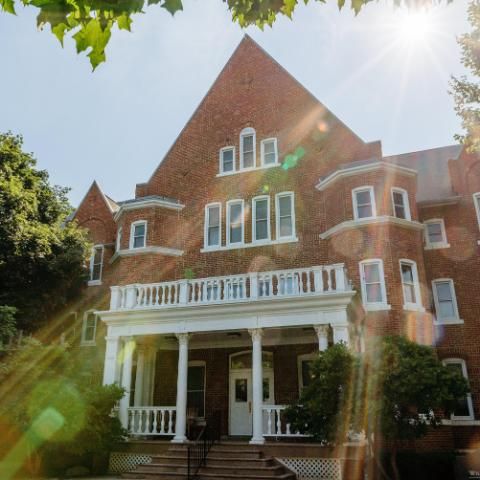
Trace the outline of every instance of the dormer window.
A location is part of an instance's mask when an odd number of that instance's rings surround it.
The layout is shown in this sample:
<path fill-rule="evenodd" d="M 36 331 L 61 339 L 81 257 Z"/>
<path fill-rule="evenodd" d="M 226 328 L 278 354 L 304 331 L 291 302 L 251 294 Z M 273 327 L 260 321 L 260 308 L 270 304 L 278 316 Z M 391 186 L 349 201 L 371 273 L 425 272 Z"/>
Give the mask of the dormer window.
<path fill-rule="evenodd" d="M 240 137 L 240 169 L 248 169 L 255 168 L 256 148 L 256 139 L 255 130 L 252 128 L 246 128 L 241 132 Z"/>
<path fill-rule="evenodd" d="M 262 166 L 274 165 L 278 163 L 277 144 L 277 138 L 271 138 L 261 141 L 261 162 Z"/>
<path fill-rule="evenodd" d="M 354 213 L 354 217 L 356 220 L 376 217 L 376 209 L 374 195 L 374 190 L 372 186 L 355 188 L 352 192 L 353 207 Z"/>
<path fill-rule="evenodd" d="M 220 173 L 230 173 L 235 171 L 235 147 L 225 147 L 220 150 Z"/>
<path fill-rule="evenodd" d="M 143 221 L 137 221 L 132 224 L 131 228 L 130 245 L 130 249 L 145 248 L 146 244 L 147 222 L 142 220 Z"/>

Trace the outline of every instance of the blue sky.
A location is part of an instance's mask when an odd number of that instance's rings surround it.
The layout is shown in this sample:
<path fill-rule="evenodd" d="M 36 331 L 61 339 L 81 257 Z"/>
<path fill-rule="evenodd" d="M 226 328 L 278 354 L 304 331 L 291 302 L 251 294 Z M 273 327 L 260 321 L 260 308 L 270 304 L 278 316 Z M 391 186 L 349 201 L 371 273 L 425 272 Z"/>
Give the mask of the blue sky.
<path fill-rule="evenodd" d="M 34 8 L 21 9 L 16 17 L 0 13 L 0 43 L 2 50 L 0 73 L 0 130 L 23 134 L 26 150 L 34 152 L 40 167 L 49 170 L 53 182 L 73 188 L 70 197 L 74 205 L 78 204 L 94 177 L 106 193 L 117 200 L 133 198 L 135 184 L 148 179 L 226 62 L 245 32 L 230 21 L 230 15 L 222 0 L 185 0 L 184 10 L 173 18 L 160 7 L 148 7 L 143 15 L 135 15 L 132 33 L 115 31 L 107 50 L 107 61 L 93 73 L 86 57 L 75 53 L 73 41 L 67 38 L 63 50 L 50 31 L 37 31 Z M 416 36 L 421 27 L 405 28 L 406 13 L 381 0 L 368 5 L 356 18 L 349 10 L 338 11 L 334 3 L 299 5 L 293 21 L 283 18 L 265 32 L 249 27 L 248 33 L 341 119 L 366 141 L 382 140 L 385 155 L 451 144 L 459 126 L 448 91 L 449 76 L 463 74 L 456 37 L 468 29 L 466 17 L 467 1 L 459 0 L 433 7 L 424 16 L 429 25 L 424 34 Z"/>

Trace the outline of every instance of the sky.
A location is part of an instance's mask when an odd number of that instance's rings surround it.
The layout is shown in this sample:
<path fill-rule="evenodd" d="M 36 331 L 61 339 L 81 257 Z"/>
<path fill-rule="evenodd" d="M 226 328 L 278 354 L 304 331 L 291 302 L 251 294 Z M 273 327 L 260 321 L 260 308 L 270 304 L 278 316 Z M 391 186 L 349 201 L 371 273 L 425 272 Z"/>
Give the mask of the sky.
<path fill-rule="evenodd" d="M 63 49 L 48 29 L 36 29 L 36 9 L 18 7 L 17 17 L 0 12 L 0 44 L 2 48 L 0 67 L 0 130 L 23 134 L 25 150 L 33 152 L 40 168 L 48 170 L 53 183 L 71 187 L 70 198 L 73 205 L 77 206 L 95 178 L 105 193 L 116 200 L 133 199 L 135 184 L 148 180 L 246 32 L 365 141 L 382 140 L 384 155 L 420 150 L 452 144 L 454 134 L 461 131 L 448 91 L 450 76 L 464 74 L 456 37 L 469 29 L 466 12 L 468 2 L 461 0 L 436 5 L 421 13 L 407 13 L 384 0 L 369 3 L 356 18 L 348 8 L 340 11 L 331 0 L 299 5 L 292 20 L 280 18 L 273 27 L 261 31 L 253 26 L 244 31 L 233 22 L 225 4 L 222 0 L 184 0 L 184 11 L 172 16 L 156 5 L 133 17 L 132 32 L 114 30 L 107 52 L 107 61 L 92 72 L 85 54 L 76 55 L 73 40 L 67 38 Z"/>

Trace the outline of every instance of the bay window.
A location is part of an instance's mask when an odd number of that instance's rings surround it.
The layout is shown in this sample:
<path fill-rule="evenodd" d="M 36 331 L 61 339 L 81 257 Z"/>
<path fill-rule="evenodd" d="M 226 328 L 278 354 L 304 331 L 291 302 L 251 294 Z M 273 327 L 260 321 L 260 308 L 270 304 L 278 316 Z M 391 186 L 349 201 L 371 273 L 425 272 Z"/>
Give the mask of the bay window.
<path fill-rule="evenodd" d="M 130 249 L 145 248 L 146 246 L 147 222 L 142 220 L 134 222 L 131 226 L 130 241 Z"/>
<path fill-rule="evenodd" d="M 374 190 L 372 186 L 366 186 L 357 188 L 352 191 L 352 197 L 353 205 L 354 219 L 359 220 L 357 219 L 371 218 L 376 216 L 376 208 L 374 196 Z"/>

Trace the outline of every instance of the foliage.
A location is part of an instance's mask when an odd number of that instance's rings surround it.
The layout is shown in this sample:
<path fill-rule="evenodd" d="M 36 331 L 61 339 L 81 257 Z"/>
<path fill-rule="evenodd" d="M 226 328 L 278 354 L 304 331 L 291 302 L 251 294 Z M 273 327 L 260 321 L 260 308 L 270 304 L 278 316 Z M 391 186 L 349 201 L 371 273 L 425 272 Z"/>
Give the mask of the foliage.
<path fill-rule="evenodd" d="M 455 135 L 456 140 L 465 143 L 469 151 L 480 152 L 480 53 L 479 49 L 480 41 L 480 0 L 474 0 L 469 4 L 468 11 L 468 18 L 473 30 L 459 37 L 458 42 L 461 48 L 462 54 L 461 61 L 468 71 L 469 75 L 464 75 L 458 78 L 452 78 L 451 84 L 456 113 L 460 116 L 462 126 L 464 133 Z"/>
<path fill-rule="evenodd" d="M 429 427 L 435 427 L 439 421 L 438 413 L 449 413 L 455 408 L 457 401 L 468 392 L 468 385 L 463 376 L 443 365 L 431 347 L 420 345 L 400 336 L 391 336 L 380 339 L 374 347 L 363 355 L 355 356 L 342 344 L 334 346 L 319 354 L 312 367 L 313 374 L 311 383 L 302 393 L 299 404 L 304 407 L 294 406 L 287 413 L 294 429 L 307 429 L 316 439 L 328 443 L 336 443 L 344 440 L 349 431 L 372 430 L 391 442 L 420 438 L 426 434 Z M 299 420 L 294 419 L 299 414 Z"/>
<path fill-rule="evenodd" d="M 17 4 L 21 3 L 25 6 L 33 6 L 41 9 L 37 18 L 37 24 L 41 27 L 49 23 L 52 32 L 63 46 L 65 34 L 71 34 L 76 44 L 77 53 L 89 50 L 88 56 L 93 69 L 106 60 L 105 49 L 111 37 L 112 28 L 116 26 L 121 29 L 130 31 L 133 14 L 142 13 L 147 5 L 158 5 L 173 15 L 177 12 L 183 10 L 183 0 L 118 0 L 114 2 L 107 0 L 17 0 Z M 223 0 L 232 15 L 232 20 L 237 23 L 243 28 L 253 25 L 263 29 L 265 25 L 272 26 L 278 16 L 285 16 L 291 19 L 299 0 Z M 15 14 L 16 0 L 0 0 L 0 6 L 6 12 Z M 356 15 L 370 0 L 352 0 L 350 4 Z M 402 1 L 411 6 L 432 0 L 395 0 L 399 5 Z M 338 8 L 343 8 L 346 0 L 337 0 Z M 326 0 L 311 0 L 324 3 Z M 310 0 L 303 0 L 306 5 Z"/>
<path fill-rule="evenodd" d="M 92 383 L 92 366 L 85 362 L 80 353 L 58 345 L 43 345 L 34 339 L 26 339 L 18 350 L 9 350 L 0 362 L 0 418 L 8 418 L 18 431 L 23 432 L 30 445 L 29 450 L 35 450 L 47 464 L 62 463 L 62 457 L 82 457 L 101 454 L 110 450 L 112 445 L 122 439 L 125 433 L 117 417 L 110 414 L 112 410 L 124 394 L 124 390 L 115 385 L 101 386 Z"/>
<path fill-rule="evenodd" d="M 7 342 L 16 332 L 16 323 L 15 318 L 16 308 L 8 306 L 0 306 L 0 349 L 2 344 Z"/>
<path fill-rule="evenodd" d="M 50 185 L 47 171 L 36 170 L 36 162 L 32 155 L 22 150 L 22 138 L 8 133 L 0 135 L 0 304 L 16 308 L 17 327 L 30 331 L 43 323 L 70 300 L 80 290 L 85 278 L 85 260 L 89 249 L 86 234 L 72 222 L 64 223 L 72 210 L 66 196 L 68 189 Z"/>

